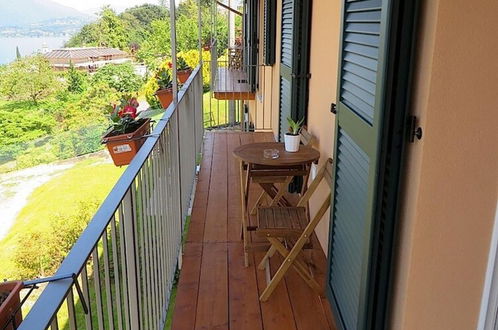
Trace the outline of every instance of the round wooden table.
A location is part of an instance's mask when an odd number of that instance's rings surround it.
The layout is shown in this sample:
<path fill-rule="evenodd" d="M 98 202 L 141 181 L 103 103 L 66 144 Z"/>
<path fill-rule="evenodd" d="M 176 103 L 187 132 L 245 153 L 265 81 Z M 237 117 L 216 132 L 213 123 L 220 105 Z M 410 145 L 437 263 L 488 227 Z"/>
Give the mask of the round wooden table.
<path fill-rule="evenodd" d="M 275 142 L 270 142 L 266 143 L 254 143 L 242 145 L 238 147 L 233 151 L 233 155 L 240 160 L 248 164 L 252 164 L 278 167 L 293 166 L 306 164 L 310 164 L 318 160 L 320 156 L 319 152 L 311 147 L 307 146 L 300 146 L 299 151 L 295 152 L 286 152 L 284 144 Z M 279 151 L 279 157 L 276 159 L 264 158 L 264 152 L 267 149 L 275 149 Z"/>
<path fill-rule="evenodd" d="M 240 164 L 241 196 L 242 220 L 242 237 L 244 241 L 245 265 L 248 266 L 248 252 L 253 248 L 249 245 L 248 238 L 248 232 L 257 229 L 248 225 L 249 215 L 254 215 L 259 205 L 264 201 L 268 195 L 270 199 L 269 206 L 290 206 L 290 203 L 285 199 L 284 195 L 290 182 L 297 176 L 301 176 L 304 178 L 301 192 L 305 191 L 312 163 L 318 161 L 320 153 L 311 147 L 301 145 L 297 152 L 286 152 L 283 143 L 269 142 L 265 143 L 254 143 L 242 145 L 236 148 L 233 152 L 234 157 L 238 159 Z M 251 182 L 259 184 L 264 190 L 249 213 L 248 211 L 249 187 Z M 273 159 L 264 157 L 264 151 L 268 149 L 275 149 L 279 151 L 279 158 Z"/>

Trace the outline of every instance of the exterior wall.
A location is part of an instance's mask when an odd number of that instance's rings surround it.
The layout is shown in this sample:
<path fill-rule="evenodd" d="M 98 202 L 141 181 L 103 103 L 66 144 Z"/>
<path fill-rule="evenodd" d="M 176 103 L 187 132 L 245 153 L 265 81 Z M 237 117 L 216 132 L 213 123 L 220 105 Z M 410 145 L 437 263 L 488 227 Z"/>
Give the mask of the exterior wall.
<path fill-rule="evenodd" d="M 498 45 L 496 41 L 498 2 L 491 0 L 470 1 L 460 0 L 424 0 L 419 42 L 414 105 L 416 114 L 424 131 L 423 139 L 409 146 L 400 238 L 398 250 L 398 263 L 392 314 L 392 329 L 475 329 L 477 325 L 497 198 L 498 174 L 498 99 L 495 94 L 498 83 Z"/>
<path fill-rule="evenodd" d="M 308 131 L 317 138 L 317 142 L 314 146 L 321 153 L 320 166 L 333 154 L 335 121 L 335 117 L 330 111 L 331 104 L 336 103 L 338 62 L 341 19 L 341 0 L 330 0 L 326 1 L 313 1 L 312 14 L 310 61 L 310 69 L 311 77 L 309 86 Z M 315 230 L 322 246 L 327 254 L 330 213 L 327 213 Z M 330 189 L 324 182 L 312 198 L 310 205 L 312 216 L 320 205 Z"/>

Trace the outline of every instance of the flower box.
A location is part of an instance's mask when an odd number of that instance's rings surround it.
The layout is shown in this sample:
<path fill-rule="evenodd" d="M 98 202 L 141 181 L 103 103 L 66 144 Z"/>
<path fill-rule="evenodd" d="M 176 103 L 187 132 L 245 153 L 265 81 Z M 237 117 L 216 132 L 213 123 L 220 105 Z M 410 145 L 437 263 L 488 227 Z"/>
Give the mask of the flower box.
<path fill-rule="evenodd" d="M 24 288 L 23 282 L 19 281 L 12 281 L 10 282 L 6 282 L 0 283 L 0 329 L 12 330 L 18 327 L 22 321 L 22 314 L 20 308 L 20 290 Z M 14 325 L 11 320 L 14 315 L 16 313 L 13 322 L 14 320 Z"/>
<path fill-rule="evenodd" d="M 130 164 L 130 163 L 144 143 L 146 139 L 145 135 L 149 134 L 150 130 L 150 118 L 145 119 L 139 119 L 137 122 L 138 128 L 130 133 L 116 135 L 111 128 L 102 139 L 102 143 L 106 144 L 106 146 L 116 166 L 121 166 Z"/>

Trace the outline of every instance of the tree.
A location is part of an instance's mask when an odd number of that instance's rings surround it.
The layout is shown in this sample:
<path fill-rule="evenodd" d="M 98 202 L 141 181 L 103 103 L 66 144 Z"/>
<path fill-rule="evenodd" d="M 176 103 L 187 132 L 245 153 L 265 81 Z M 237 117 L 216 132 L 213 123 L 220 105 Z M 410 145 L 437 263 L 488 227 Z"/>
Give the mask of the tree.
<path fill-rule="evenodd" d="M 86 73 L 77 70 L 71 62 L 69 69 L 65 74 L 65 77 L 67 85 L 67 90 L 72 93 L 82 93 L 86 88 L 86 84 L 88 79 Z"/>
<path fill-rule="evenodd" d="M 129 46 L 128 32 L 125 28 L 125 24 L 108 5 L 102 9 L 100 14 L 100 18 L 98 22 L 99 34 L 98 45 L 107 47 L 118 48 L 123 50 L 127 50 Z"/>
<path fill-rule="evenodd" d="M 102 67 L 98 69 L 94 76 L 92 80 L 94 84 L 102 83 L 106 84 L 110 87 L 121 93 L 130 93 L 137 92 L 142 84 L 142 78 L 136 74 L 135 74 L 133 65 L 130 63 L 124 63 L 122 64 L 109 64 Z"/>
<path fill-rule="evenodd" d="M 0 83 L 0 92 L 5 95 L 10 99 L 19 100 L 29 100 L 36 106 L 39 100 L 52 94 L 60 87 L 61 83 L 57 79 L 56 75 L 50 66 L 48 62 L 43 56 L 37 55 L 38 56 L 25 57 L 13 62 L 7 66 L 3 73 L 3 77 Z"/>

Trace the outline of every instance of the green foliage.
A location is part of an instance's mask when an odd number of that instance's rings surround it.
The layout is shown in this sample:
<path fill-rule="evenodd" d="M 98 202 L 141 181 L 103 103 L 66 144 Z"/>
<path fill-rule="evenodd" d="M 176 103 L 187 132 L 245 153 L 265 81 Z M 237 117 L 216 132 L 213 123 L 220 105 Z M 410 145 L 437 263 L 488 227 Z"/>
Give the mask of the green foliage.
<path fill-rule="evenodd" d="M 151 70 L 155 70 L 166 57 L 170 56 L 171 52 L 170 43 L 171 39 L 170 32 L 170 25 L 169 20 L 156 20 L 151 22 L 151 31 L 146 40 L 142 43 L 137 55 L 137 59 L 145 63 Z"/>
<path fill-rule="evenodd" d="M 188 51 L 183 51 L 178 53 L 178 57 L 183 58 L 189 67 L 194 68 L 199 65 L 199 50 L 190 50 Z M 205 64 L 203 67 L 203 83 L 205 88 L 209 88 L 209 85 L 211 73 L 209 62 L 211 61 L 211 53 L 208 51 L 202 51 L 202 59 Z"/>
<path fill-rule="evenodd" d="M 291 117 L 288 117 L 287 119 L 289 126 L 289 133 L 293 135 L 297 135 L 300 133 L 302 124 L 304 123 L 304 118 L 298 121 L 294 121 Z"/>
<path fill-rule="evenodd" d="M 100 18 L 97 24 L 99 30 L 98 39 L 97 45 L 107 47 L 118 48 L 123 50 L 127 50 L 130 44 L 128 36 L 129 31 L 127 31 L 124 23 L 109 6 L 105 6 L 102 10 L 100 14 Z"/>
<path fill-rule="evenodd" d="M 159 68 L 155 75 L 159 88 L 159 89 L 163 90 L 172 88 L 173 81 L 171 75 L 171 70 L 166 66 L 164 65 Z"/>
<path fill-rule="evenodd" d="M 118 92 L 123 93 L 132 93 L 137 92 L 140 88 L 142 84 L 142 78 L 136 74 L 135 74 L 133 65 L 130 63 L 125 63 L 121 64 L 109 64 L 99 68 L 92 78 L 92 84 L 106 84 Z"/>
<path fill-rule="evenodd" d="M 190 67 L 182 56 L 179 56 L 177 59 L 177 69 L 178 71 L 183 70 L 187 70 L 192 68 Z"/>
<path fill-rule="evenodd" d="M 160 102 L 159 101 L 155 95 L 155 94 L 159 88 L 159 86 L 157 80 L 153 75 L 151 78 L 149 78 L 143 87 L 141 92 L 145 97 L 147 102 L 152 108 L 156 109 L 161 108 Z"/>
<path fill-rule="evenodd" d="M 8 99 L 20 101 L 27 100 L 31 101 L 36 106 L 40 99 L 51 95 L 61 88 L 61 84 L 48 62 L 43 56 L 37 55 L 38 56 L 25 57 L 19 60 L 14 61 L 2 70 L 2 78 L 0 81 L 0 94 L 6 95 Z"/>
<path fill-rule="evenodd" d="M 72 93 L 81 93 L 86 89 L 88 80 L 88 76 L 86 72 L 79 71 L 71 64 L 68 71 L 65 73 L 65 77 L 67 85 L 67 90 Z"/>

